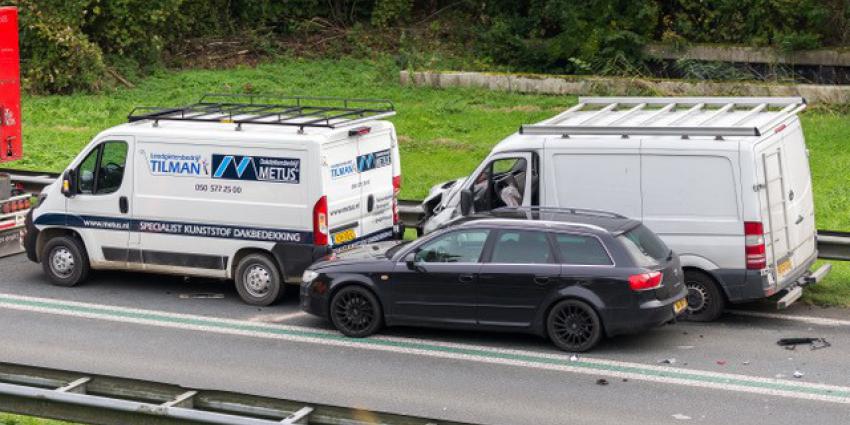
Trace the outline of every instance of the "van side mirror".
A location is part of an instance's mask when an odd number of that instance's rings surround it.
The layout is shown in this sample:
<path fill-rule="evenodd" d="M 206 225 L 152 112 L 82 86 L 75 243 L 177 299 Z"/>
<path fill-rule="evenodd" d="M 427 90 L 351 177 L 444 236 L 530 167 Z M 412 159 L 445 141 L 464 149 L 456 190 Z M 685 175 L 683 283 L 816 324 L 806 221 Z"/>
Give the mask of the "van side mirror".
<path fill-rule="evenodd" d="M 77 182 L 75 170 L 71 169 L 70 170 L 66 170 L 62 177 L 62 183 L 61 192 L 65 197 L 70 198 L 74 196 L 77 192 Z"/>
<path fill-rule="evenodd" d="M 473 202 L 473 195 L 471 189 L 465 189 L 460 192 L 460 208 L 462 216 L 466 216 L 470 214 L 472 210 Z"/>

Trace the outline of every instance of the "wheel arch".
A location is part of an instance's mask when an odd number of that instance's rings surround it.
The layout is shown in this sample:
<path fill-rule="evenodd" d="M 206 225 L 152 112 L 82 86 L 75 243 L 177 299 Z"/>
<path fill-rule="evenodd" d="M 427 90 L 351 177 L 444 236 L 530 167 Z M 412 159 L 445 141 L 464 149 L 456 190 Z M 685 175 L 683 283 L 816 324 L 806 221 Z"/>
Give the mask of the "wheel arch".
<path fill-rule="evenodd" d="M 728 303 L 730 299 L 730 295 L 727 287 L 724 283 L 722 279 L 715 273 L 709 270 L 694 266 L 683 266 L 682 269 L 685 274 L 692 273 L 697 273 L 703 275 L 708 278 L 714 281 L 717 285 L 724 299 L 724 301 Z"/>
<path fill-rule="evenodd" d="M 555 298 L 548 303 L 544 311 L 540 325 L 541 334 L 547 338 L 551 338 L 548 334 L 547 325 L 548 318 L 553 308 L 560 302 L 570 300 L 574 300 L 582 302 L 588 305 L 595 312 L 599 319 L 606 337 L 610 336 L 606 323 L 608 323 L 601 311 L 602 306 L 593 302 L 586 297 L 578 294 L 570 293 Z M 594 295 L 594 297 L 599 298 Z"/>
<path fill-rule="evenodd" d="M 236 272 L 239 262 L 249 255 L 256 254 L 267 256 L 278 269 L 277 270 L 281 277 L 285 276 L 283 273 L 284 271 L 283 266 L 279 263 L 275 257 L 270 251 L 255 247 L 247 247 L 239 249 L 234 255 L 230 263 L 230 270 L 229 274 L 231 279 L 236 279 Z"/>
<path fill-rule="evenodd" d="M 72 237 L 78 240 L 88 256 L 86 244 L 81 235 L 76 231 L 68 228 L 60 227 L 51 227 L 40 230 L 36 242 L 35 254 L 39 262 L 42 261 L 42 252 L 48 241 L 57 237 L 65 236 Z"/>

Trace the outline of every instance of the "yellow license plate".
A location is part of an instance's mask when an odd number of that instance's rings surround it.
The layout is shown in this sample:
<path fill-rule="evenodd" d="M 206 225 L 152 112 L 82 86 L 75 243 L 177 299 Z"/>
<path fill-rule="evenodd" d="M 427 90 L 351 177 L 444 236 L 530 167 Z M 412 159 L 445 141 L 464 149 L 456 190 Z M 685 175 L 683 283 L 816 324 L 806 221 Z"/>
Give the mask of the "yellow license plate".
<path fill-rule="evenodd" d="M 684 298 L 679 300 L 674 303 L 674 314 L 678 314 L 687 308 L 688 304 L 687 302 L 687 298 Z"/>
<path fill-rule="evenodd" d="M 334 234 L 333 236 L 334 244 L 337 245 L 352 241 L 356 238 L 356 233 L 354 229 L 349 229 Z"/>
<path fill-rule="evenodd" d="M 792 268 L 792 264 L 790 259 L 786 259 L 778 264 L 777 267 L 777 272 L 780 277 L 781 277 L 788 273 Z"/>

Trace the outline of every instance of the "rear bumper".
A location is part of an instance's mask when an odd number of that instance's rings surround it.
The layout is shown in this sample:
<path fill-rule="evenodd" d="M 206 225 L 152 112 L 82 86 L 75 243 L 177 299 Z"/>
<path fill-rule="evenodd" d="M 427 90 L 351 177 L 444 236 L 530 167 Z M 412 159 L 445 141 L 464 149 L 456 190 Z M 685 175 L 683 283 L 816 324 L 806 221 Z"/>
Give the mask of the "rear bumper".
<path fill-rule="evenodd" d="M 278 243 L 272 249 L 272 253 L 281 269 L 284 273 L 284 278 L 287 283 L 299 283 L 303 273 L 311 264 L 332 253 L 331 247 L 325 246 L 319 246 L 311 244 L 287 243 Z"/>
<path fill-rule="evenodd" d="M 677 314 L 674 310 L 674 304 L 678 301 L 686 298 L 687 294 L 687 290 L 683 285 L 682 289 L 674 296 L 664 300 L 653 300 L 642 303 L 638 309 L 621 309 L 610 311 L 604 315 L 603 319 L 606 323 L 606 333 L 611 336 L 637 333 L 672 322 L 685 313 L 687 309 L 684 309 Z"/>
<path fill-rule="evenodd" d="M 817 259 L 817 253 L 815 253 L 783 280 L 771 285 L 772 278 L 755 270 L 738 270 L 722 269 L 713 271 L 723 287 L 730 302 L 735 303 L 743 303 L 773 297 L 783 297 L 792 292 L 798 295 L 792 296 L 793 300 L 787 299 L 780 305 L 780 309 L 786 307 L 800 296 L 802 287 L 822 280 L 829 272 L 831 267 L 821 267 L 815 271 L 810 270 Z"/>

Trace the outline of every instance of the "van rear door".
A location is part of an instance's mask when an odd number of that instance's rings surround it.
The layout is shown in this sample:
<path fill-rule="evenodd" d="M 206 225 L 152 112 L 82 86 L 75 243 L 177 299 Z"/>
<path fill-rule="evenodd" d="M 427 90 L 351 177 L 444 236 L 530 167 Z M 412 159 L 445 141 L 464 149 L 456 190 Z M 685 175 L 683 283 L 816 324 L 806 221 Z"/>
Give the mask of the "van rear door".
<path fill-rule="evenodd" d="M 323 148 L 323 160 L 327 165 L 327 174 L 325 178 L 325 183 L 328 206 L 329 243 L 333 248 L 349 243 L 362 235 L 360 227 L 361 207 L 360 176 L 357 170 L 356 160 L 359 154 L 356 142 L 351 137 L 331 142 Z"/>
<path fill-rule="evenodd" d="M 360 138 L 357 144 L 359 151 L 356 163 L 361 181 L 361 233 L 366 242 L 389 239 L 393 236 L 394 214 L 394 186 L 393 181 L 396 157 L 393 153 L 393 141 L 390 129 L 375 129 L 375 131 L 355 137 Z"/>
<path fill-rule="evenodd" d="M 777 279 L 780 284 L 800 267 L 808 267 L 807 261 L 815 255 L 816 250 L 813 193 L 807 152 L 799 121 L 795 120 L 780 131 L 756 146 L 756 158 L 760 184 L 764 186 L 760 192 L 761 215 L 766 234 L 765 238 L 767 259 L 767 263 L 773 267 Z"/>

